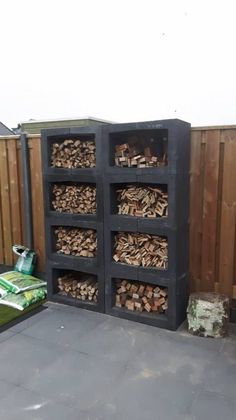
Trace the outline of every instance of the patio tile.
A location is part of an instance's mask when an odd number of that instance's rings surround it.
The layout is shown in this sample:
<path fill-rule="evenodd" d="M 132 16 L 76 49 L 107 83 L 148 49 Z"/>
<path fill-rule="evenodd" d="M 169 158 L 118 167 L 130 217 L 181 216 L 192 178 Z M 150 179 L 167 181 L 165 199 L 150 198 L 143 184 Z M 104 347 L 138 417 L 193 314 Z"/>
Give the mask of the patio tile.
<path fill-rule="evenodd" d="M 56 361 L 52 366 L 48 366 L 42 375 L 36 376 L 26 383 L 26 388 L 34 391 L 40 394 L 53 398 L 58 396 L 63 403 L 65 399 L 67 404 L 70 399 L 70 405 L 76 405 L 80 410 L 84 410 L 90 408 L 96 400 L 103 399 L 109 389 L 113 388 L 113 384 L 117 382 L 124 372 L 125 366 L 124 364 L 107 360 L 101 358 L 91 357 L 76 351 L 72 351 L 68 350 L 65 354 Z"/>
<path fill-rule="evenodd" d="M 0 332 L 0 343 L 7 340 L 12 337 L 12 336 L 16 334 L 16 332 L 7 330 Z"/>
<path fill-rule="evenodd" d="M 223 395 L 230 396 L 236 399 L 236 347 L 235 342 L 226 341 L 221 352 L 218 356 L 215 361 L 214 367 L 207 372 L 205 384 L 207 390 L 223 394 Z"/>
<path fill-rule="evenodd" d="M 148 339 L 148 333 L 144 332 L 144 329 L 132 322 L 127 322 L 123 320 L 119 320 L 119 322 L 114 318 L 107 317 L 107 320 L 102 323 L 95 329 L 87 333 L 77 344 L 76 349 L 86 353 L 95 357 L 102 357 L 112 361 L 126 361 L 130 358 L 133 357 L 137 350 L 136 342 L 139 341 Z M 153 330 L 153 332 L 157 338 L 157 332 Z"/>
<path fill-rule="evenodd" d="M 220 394 L 206 391 L 202 390 L 200 394 L 199 394 L 194 402 L 192 407 L 191 412 L 189 419 L 194 420 L 235 420 L 236 416 L 236 403 L 234 399 L 229 397 L 224 396 Z"/>
<path fill-rule="evenodd" d="M 36 377 L 41 374 L 41 372 L 54 364 L 58 357 L 62 356 L 63 350 L 50 343 L 37 340 L 31 337 L 24 336 L 21 334 L 17 334 L 1 344 L 0 359 L 0 379 L 5 380 L 16 385 L 22 385 L 30 379 Z"/>
<path fill-rule="evenodd" d="M 51 310 L 49 315 L 38 321 L 36 325 L 33 325 L 28 328 L 24 329 L 23 333 L 24 335 L 36 338 L 59 345 L 66 347 L 71 347 L 75 348 L 80 342 L 82 336 L 97 327 L 104 320 L 93 314 L 85 313 L 85 311 L 65 312 L 58 310 Z"/>
<path fill-rule="evenodd" d="M 6 396 L 12 393 L 16 387 L 16 386 L 6 381 L 0 380 L 0 400 Z"/>
<path fill-rule="evenodd" d="M 29 390 L 24 389 L 20 387 L 17 387 L 9 394 L 1 400 L 0 409 L 0 418 L 6 420 L 78 420 L 78 419 L 83 420 L 77 408 L 64 405 L 56 398 L 52 399 L 52 398 L 43 397 Z"/>
<path fill-rule="evenodd" d="M 50 316 L 51 310 L 51 309 L 46 306 L 41 311 L 37 312 L 31 316 L 22 321 L 17 323 L 10 328 L 9 329 L 8 331 L 16 332 L 20 332 L 27 328 L 28 328 L 33 325 L 40 321 L 46 317 Z"/>

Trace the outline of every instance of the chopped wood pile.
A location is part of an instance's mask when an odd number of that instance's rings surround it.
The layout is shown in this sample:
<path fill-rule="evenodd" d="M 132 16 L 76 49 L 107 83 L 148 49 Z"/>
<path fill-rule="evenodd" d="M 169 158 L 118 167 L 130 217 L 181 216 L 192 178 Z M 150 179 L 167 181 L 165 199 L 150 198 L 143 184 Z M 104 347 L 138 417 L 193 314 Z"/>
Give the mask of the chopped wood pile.
<path fill-rule="evenodd" d="M 53 192 L 53 198 L 52 205 L 55 211 L 62 212 L 66 212 L 74 214 L 96 214 L 96 187 L 92 187 L 87 185 L 72 185 L 54 184 L 52 192 Z"/>
<path fill-rule="evenodd" d="M 168 308 L 168 289 L 161 287 L 153 285 L 149 285 L 144 283 L 140 283 L 127 280 L 118 280 L 116 284 L 116 307 L 122 308 L 123 307 L 131 311 L 136 311 L 141 312 L 145 311 L 149 312 L 164 313 Z"/>
<path fill-rule="evenodd" d="M 115 235 L 115 244 L 114 248 L 115 252 L 113 258 L 116 262 L 128 264 L 137 266 L 150 267 L 155 267 L 159 269 L 167 269 L 168 263 L 168 245 L 167 238 L 149 234 L 143 233 L 134 233 L 120 232 Z"/>
<path fill-rule="evenodd" d="M 155 167 L 162 166 L 166 165 L 166 155 L 160 156 L 155 156 L 152 152 L 150 147 L 143 147 L 135 145 L 132 145 L 128 143 L 120 144 L 115 146 L 115 165 L 123 167 L 136 167 L 136 168 Z"/>
<path fill-rule="evenodd" d="M 96 166 L 96 154 L 95 156 L 96 149 L 95 142 L 90 140 L 85 141 L 77 139 L 78 140 L 67 139 L 60 143 L 53 143 L 52 147 L 51 166 L 58 168 L 91 168 Z"/>
<path fill-rule="evenodd" d="M 94 276 L 88 275 L 84 275 L 84 273 L 82 277 L 79 273 L 70 273 L 58 278 L 58 287 L 60 291 L 59 294 L 72 297 L 79 300 L 85 301 L 89 301 L 97 303 L 98 299 L 98 282 L 94 278 Z"/>
<path fill-rule="evenodd" d="M 166 217 L 168 214 L 168 194 L 164 192 L 159 188 L 154 187 L 144 186 L 127 185 L 126 187 L 117 190 L 117 199 L 120 204 L 118 204 L 118 214 L 132 216 L 153 218 L 160 217 Z"/>
<path fill-rule="evenodd" d="M 97 249 L 97 242 L 96 231 L 91 229 L 76 228 L 66 227 L 61 227 L 61 226 L 55 229 L 56 241 L 56 247 L 57 253 L 68 255 L 86 257 L 95 257 Z"/>

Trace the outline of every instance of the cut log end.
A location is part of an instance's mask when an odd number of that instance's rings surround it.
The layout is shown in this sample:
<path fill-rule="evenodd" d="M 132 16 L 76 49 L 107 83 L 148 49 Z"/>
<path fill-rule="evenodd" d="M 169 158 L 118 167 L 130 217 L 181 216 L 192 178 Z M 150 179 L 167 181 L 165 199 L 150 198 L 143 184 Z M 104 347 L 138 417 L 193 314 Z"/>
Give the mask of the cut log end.
<path fill-rule="evenodd" d="M 165 288 L 147 284 L 134 282 L 126 280 L 117 280 L 116 287 L 115 306 L 119 308 L 123 308 L 133 312 L 133 311 L 144 312 L 165 313 L 168 308 L 168 289 Z"/>
<path fill-rule="evenodd" d="M 229 307 L 229 299 L 225 295 L 221 295 L 216 293 L 210 293 L 201 292 L 197 293 L 190 294 L 189 301 L 187 311 L 188 329 L 190 333 L 196 335 L 200 336 L 217 338 L 224 337 L 228 335 Z"/>

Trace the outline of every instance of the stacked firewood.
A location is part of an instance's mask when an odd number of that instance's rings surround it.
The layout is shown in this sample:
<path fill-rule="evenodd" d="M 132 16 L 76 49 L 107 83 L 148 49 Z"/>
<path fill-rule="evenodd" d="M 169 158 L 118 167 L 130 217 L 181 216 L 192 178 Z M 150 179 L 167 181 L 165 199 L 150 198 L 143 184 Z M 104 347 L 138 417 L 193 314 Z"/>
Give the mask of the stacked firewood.
<path fill-rule="evenodd" d="M 54 209 L 59 212 L 64 212 L 80 214 L 96 214 L 96 188 L 86 185 L 82 185 L 80 186 L 76 185 L 72 185 L 54 184 L 52 192 L 53 192 L 53 198 L 52 205 Z"/>
<path fill-rule="evenodd" d="M 166 155 L 160 156 L 155 156 L 152 152 L 150 147 L 143 147 L 135 145 L 130 145 L 129 143 L 119 144 L 115 146 L 115 166 L 143 168 L 148 167 L 155 167 L 162 166 L 166 165 Z"/>
<path fill-rule="evenodd" d="M 96 302 L 98 301 L 98 284 L 96 280 L 94 280 L 94 276 L 88 275 L 83 275 L 83 279 L 81 278 L 82 276 L 77 273 L 69 273 L 57 279 L 58 283 L 58 287 L 61 295 L 68 296 L 75 298 L 79 300 L 86 301 L 86 300 Z"/>
<path fill-rule="evenodd" d="M 124 307 L 129 310 L 143 312 L 143 311 L 160 313 L 164 313 L 168 308 L 168 296 L 167 289 L 162 287 L 141 283 L 125 280 L 118 280 L 116 284 L 116 301 L 115 305 L 120 308 Z"/>
<path fill-rule="evenodd" d="M 120 232 L 115 235 L 115 243 L 114 248 L 115 252 L 113 258 L 116 262 L 128 264 L 137 266 L 150 267 L 155 267 L 159 269 L 167 269 L 168 263 L 168 245 L 167 238 L 149 234 L 143 233 L 134 233 Z"/>
<path fill-rule="evenodd" d="M 78 140 L 67 139 L 60 143 L 53 143 L 52 147 L 51 166 L 58 168 L 91 168 L 96 166 L 96 158 L 95 154 L 96 150 L 95 142 L 90 140 L 85 141 L 77 139 Z"/>
<path fill-rule="evenodd" d="M 97 242 L 96 231 L 91 229 L 76 228 L 66 227 L 59 227 L 55 229 L 56 243 L 56 247 L 57 253 L 68 255 L 78 256 L 85 257 L 95 257 L 97 249 Z"/>
<path fill-rule="evenodd" d="M 120 204 L 118 206 L 118 214 L 142 217 L 154 218 L 159 217 L 164 217 L 168 215 L 168 194 L 164 192 L 159 188 L 152 187 L 146 186 L 141 186 L 129 185 L 125 187 L 117 190 L 117 199 Z"/>

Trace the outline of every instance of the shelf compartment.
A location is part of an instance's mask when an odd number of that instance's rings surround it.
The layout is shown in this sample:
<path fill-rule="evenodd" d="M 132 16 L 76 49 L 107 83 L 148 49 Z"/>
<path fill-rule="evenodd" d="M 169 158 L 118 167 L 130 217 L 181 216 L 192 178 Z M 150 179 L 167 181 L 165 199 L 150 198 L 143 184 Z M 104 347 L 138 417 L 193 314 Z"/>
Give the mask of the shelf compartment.
<path fill-rule="evenodd" d="M 52 229 L 53 245 L 53 251 L 61 255 L 67 255 L 75 257 L 79 257 L 92 258 L 96 257 L 97 251 L 97 237 L 96 232 L 94 229 L 75 227 L 61 226 L 57 226 Z"/>
<path fill-rule="evenodd" d="M 104 312 L 104 279 L 100 271 L 96 274 L 85 272 L 78 270 L 71 270 L 68 265 L 66 268 L 55 263 L 47 266 L 48 281 L 49 299 L 53 301 L 83 308 L 95 311 Z M 92 286 L 95 290 L 93 294 L 93 290 L 85 288 L 81 291 L 81 287 L 85 287 L 85 282 L 91 282 L 90 286 Z M 62 288 L 61 284 L 67 282 L 67 289 L 63 291 L 59 289 Z M 69 282 L 73 284 L 73 280 L 78 286 L 79 282 L 80 287 L 74 287 L 72 291 L 72 285 L 68 286 Z M 61 279 L 60 285 L 57 279 Z M 88 299 L 89 295 L 91 300 Z M 65 279 L 68 278 L 68 281 Z"/>
<path fill-rule="evenodd" d="M 132 183 L 124 184 L 120 183 L 110 184 L 110 203 L 111 207 L 110 210 L 111 214 L 119 215 L 120 216 L 144 218 L 152 219 L 163 218 L 163 219 L 168 217 L 168 188 L 167 184 L 154 184 Z"/>
<path fill-rule="evenodd" d="M 172 228 L 164 226 L 156 226 L 155 228 L 147 225 L 138 230 L 135 224 L 131 227 L 128 223 L 123 224 L 122 229 L 117 229 L 117 223 L 114 222 L 106 225 L 104 233 L 105 233 L 104 239 L 105 249 L 105 262 L 108 272 L 117 273 L 118 277 L 125 277 L 126 273 L 135 273 L 135 278 L 139 280 L 145 274 L 162 279 L 175 278 L 180 276 L 188 272 L 188 230 L 186 226 L 179 229 Z M 113 256 L 115 253 L 115 235 L 123 233 L 124 232 L 126 238 L 128 234 L 147 234 L 151 236 L 165 237 L 168 245 L 168 267 L 165 269 L 160 269 L 154 266 L 131 265 L 124 262 L 114 261 Z"/>
<path fill-rule="evenodd" d="M 166 314 L 168 310 L 168 289 L 163 287 L 151 284 L 143 283 L 142 281 L 138 281 L 134 282 L 129 280 L 123 279 L 116 279 L 114 283 L 113 306 L 131 311 L 131 312 L 150 313 L 154 316 L 160 314 Z"/>
<path fill-rule="evenodd" d="M 68 175 L 44 175 L 44 199 L 45 215 L 53 217 L 57 220 L 60 220 L 61 217 L 66 220 L 71 220 L 71 223 L 78 220 L 92 222 L 103 222 L 103 190 L 102 179 L 101 175 L 93 176 L 95 175 L 78 175 L 74 176 Z M 90 188 L 94 190 L 96 197 L 93 203 L 93 212 L 95 209 L 95 213 L 76 213 L 74 208 L 71 212 L 67 211 L 58 211 L 54 210 L 52 203 L 55 198 L 53 191 L 54 185 L 60 186 L 58 188 L 68 189 L 75 188 L 79 196 L 81 192 L 81 188 Z M 81 197 L 79 197 L 77 202 L 82 202 Z M 85 205 L 87 205 L 87 201 L 85 201 Z M 64 191 L 63 195 L 67 194 Z M 74 203 L 75 205 L 75 198 Z"/>
<path fill-rule="evenodd" d="M 106 172 L 115 174 L 130 174 L 135 173 L 140 175 L 149 174 L 167 174 L 181 172 L 188 173 L 189 169 L 190 139 L 190 124 L 177 119 L 162 120 L 122 124 L 116 124 L 103 127 L 103 137 L 105 144 L 109 146 L 105 148 L 106 160 Z M 141 167 L 115 166 L 115 146 L 123 144 L 133 144 L 137 145 L 137 150 L 143 154 L 146 147 L 151 149 L 151 153 L 163 160 L 164 165 L 153 167 L 143 166 L 145 162 L 141 162 Z M 122 157 L 126 166 L 126 155 Z M 123 156 L 126 152 L 124 145 Z M 146 150 L 146 156 L 150 152 Z M 118 153 L 123 154 L 121 149 Z"/>
<path fill-rule="evenodd" d="M 187 275 L 182 276 L 175 281 L 173 278 L 168 280 L 165 284 L 157 281 L 153 282 L 144 278 L 138 281 L 138 282 L 129 276 L 119 278 L 107 273 L 106 276 L 106 295 L 105 299 L 106 305 L 106 313 L 118 317 L 150 325 L 161 328 L 165 328 L 171 330 L 176 330 L 183 321 L 184 321 L 187 302 L 187 286 L 188 282 Z M 165 313 L 151 312 L 153 311 L 147 312 L 145 311 L 139 312 L 135 310 L 130 310 L 124 306 L 120 307 L 116 307 L 116 299 L 117 281 L 121 281 L 125 279 L 128 283 L 140 285 L 150 286 L 154 289 L 158 286 L 159 288 L 167 291 L 168 299 L 168 308 Z"/>
<path fill-rule="evenodd" d="M 101 127 L 96 126 L 94 127 L 83 127 L 63 129 L 56 129 L 42 130 L 42 151 L 43 173 L 46 174 L 64 174 L 89 173 L 97 173 L 101 163 Z M 57 155 L 61 158 L 56 159 Z"/>
<path fill-rule="evenodd" d="M 56 213 L 72 215 L 96 215 L 97 210 L 96 189 L 96 184 L 88 183 L 77 183 L 70 181 L 64 181 L 62 182 L 56 182 L 50 183 L 49 190 L 50 188 L 50 210 Z"/>
<path fill-rule="evenodd" d="M 168 136 L 168 130 L 154 129 L 147 129 L 137 130 L 133 130 L 116 132 L 110 134 L 109 142 L 110 146 L 110 166 L 127 167 L 136 168 L 155 167 L 166 166 L 168 158 L 167 154 Z"/>
<path fill-rule="evenodd" d="M 130 265 L 139 267 L 154 268 L 160 270 L 166 270 L 168 267 L 168 241 L 166 237 L 151 234 L 136 232 L 119 232 L 113 234 L 113 260 L 117 263 Z"/>

